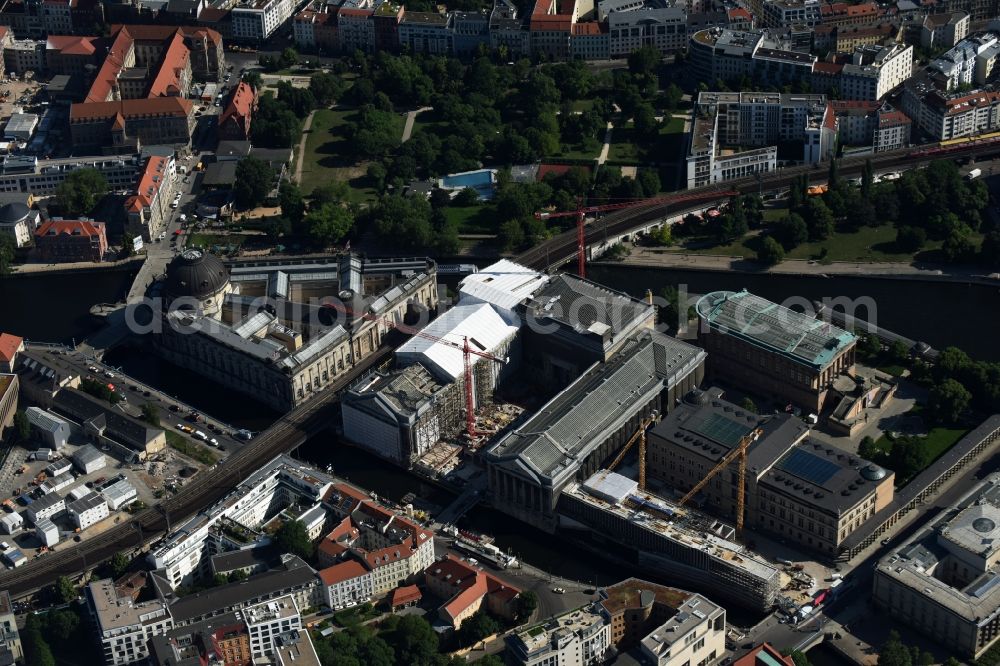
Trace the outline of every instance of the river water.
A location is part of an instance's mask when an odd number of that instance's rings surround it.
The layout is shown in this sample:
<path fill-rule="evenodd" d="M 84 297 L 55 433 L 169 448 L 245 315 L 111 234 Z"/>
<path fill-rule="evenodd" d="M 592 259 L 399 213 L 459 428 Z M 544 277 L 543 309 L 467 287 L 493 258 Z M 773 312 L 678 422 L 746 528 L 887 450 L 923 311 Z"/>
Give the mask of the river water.
<path fill-rule="evenodd" d="M 1000 360 L 1000 346 L 995 344 L 995 337 L 1000 331 L 1000 286 L 909 280 L 895 280 L 850 276 L 816 277 L 629 267 L 608 265 L 595 265 L 588 268 L 588 278 L 640 298 L 649 287 L 656 294 L 666 285 L 686 285 L 689 293 L 702 294 L 716 290 L 739 290 L 743 288 L 779 303 L 790 297 L 812 301 L 827 298 L 872 299 L 876 306 L 874 324 L 913 339 L 923 341 L 938 349 L 951 345 L 962 348 L 975 358 L 986 360 Z M 864 308 L 856 312 L 857 316 L 870 321 Z"/>

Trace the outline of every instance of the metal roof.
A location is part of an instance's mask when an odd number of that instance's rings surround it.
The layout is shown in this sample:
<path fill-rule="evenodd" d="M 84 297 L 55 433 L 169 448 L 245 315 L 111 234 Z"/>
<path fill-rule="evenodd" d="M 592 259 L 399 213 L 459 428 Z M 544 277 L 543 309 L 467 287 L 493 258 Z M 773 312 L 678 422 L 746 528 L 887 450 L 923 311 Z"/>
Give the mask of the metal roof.
<path fill-rule="evenodd" d="M 397 349 L 396 358 L 405 364 L 420 362 L 444 379 L 456 379 L 464 373 L 464 355 L 461 349 L 464 339 L 468 337 L 470 349 L 491 354 L 517 332 L 517 328 L 506 323 L 491 305 L 480 303 L 467 305 L 459 305 L 444 313 L 425 327 L 421 333 L 450 341 L 458 347 L 425 337 L 414 336 Z M 481 357 L 474 356 L 471 361 L 477 362 Z"/>
<path fill-rule="evenodd" d="M 798 363 L 821 369 L 857 340 L 853 334 L 822 320 L 815 319 L 752 294 L 744 290 L 740 292 L 718 291 L 707 294 L 697 301 L 696 307 L 699 317 L 708 322 L 712 329 L 738 337 L 754 345 L 784 356 Z"/>
<path fill-rule="evenodd" d="M 34 406 L 26 408 L 25 412 L 27 419 L 32 426 L 46 432 L 53 433 L 63 428 L 69 429 L 69 424 L 64 420 L 43 409 Z"/>
<path fill-rule="evenodd" d="M 462 303 L 472 303 L 479 302 L 493 304 L 510 323 L 514 323 L 515 318 L 512 314 L 513 309 L 524 300 L 531 296 L 549 281 L 548 276 L 506 259 L 503 259 L 467 277 L 460 283 L 460 298 Z"/>

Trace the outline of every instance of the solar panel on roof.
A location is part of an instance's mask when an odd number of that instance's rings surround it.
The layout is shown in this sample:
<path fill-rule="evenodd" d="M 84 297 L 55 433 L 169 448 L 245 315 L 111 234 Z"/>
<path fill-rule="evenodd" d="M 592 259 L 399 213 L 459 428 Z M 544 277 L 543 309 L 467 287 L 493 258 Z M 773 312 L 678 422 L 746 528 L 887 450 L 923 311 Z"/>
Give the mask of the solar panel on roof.
<path fill-rule="evenodd" d="M 840 469 L 837 464 L 802 449 L 795 449 L 790 452 L 779 462 L 778 467 L 802 479 L 821 486 L 827 482 Z"/>
<path fill-rule="evenodd" d="M 696 433 L 711 440 L 730 447 L 736 446 L 744 436 L 753 430 L 745 423 L 733 420 L 719 414 L 710 412 L 702 418 L 693 418 L 687 423 L 687 428 Z"/>

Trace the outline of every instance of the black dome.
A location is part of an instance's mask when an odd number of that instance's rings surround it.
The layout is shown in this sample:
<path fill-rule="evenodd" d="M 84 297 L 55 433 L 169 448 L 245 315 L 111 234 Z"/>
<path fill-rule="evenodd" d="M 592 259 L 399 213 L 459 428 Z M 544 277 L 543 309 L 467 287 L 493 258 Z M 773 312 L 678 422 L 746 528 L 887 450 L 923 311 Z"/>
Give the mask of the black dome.
<path fill-rule="evenodd" d="M 8 203 L 0 208 L 0 224 L 14 224 L 26 218 L 30 213 L 30 209 L 25 205 L 21 203 Z"/>
<path fill-rule="evenodd" d="M 229 281 L 229 275 L 227 269 L 219 259 L 210 253 L 191 248 L 184 251 L 170 262 L 166 270 L 166 286 L 168 294 L 173 297 L 192 297 L 202 300 L 217 294 L 225 288 Z"/>

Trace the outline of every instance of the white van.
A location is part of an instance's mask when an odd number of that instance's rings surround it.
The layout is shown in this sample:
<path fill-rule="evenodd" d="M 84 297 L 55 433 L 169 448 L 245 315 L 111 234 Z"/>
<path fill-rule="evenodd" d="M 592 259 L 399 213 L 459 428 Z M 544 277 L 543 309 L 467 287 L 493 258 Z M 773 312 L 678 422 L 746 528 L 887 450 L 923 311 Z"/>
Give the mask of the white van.
<path fill-rule="evenodd" d="M 194 431 L 193 436 L 203 441 L 207 441 L 208 439 L 207 435 L 203 432 L 199 430 L 199 431 Z"/>

